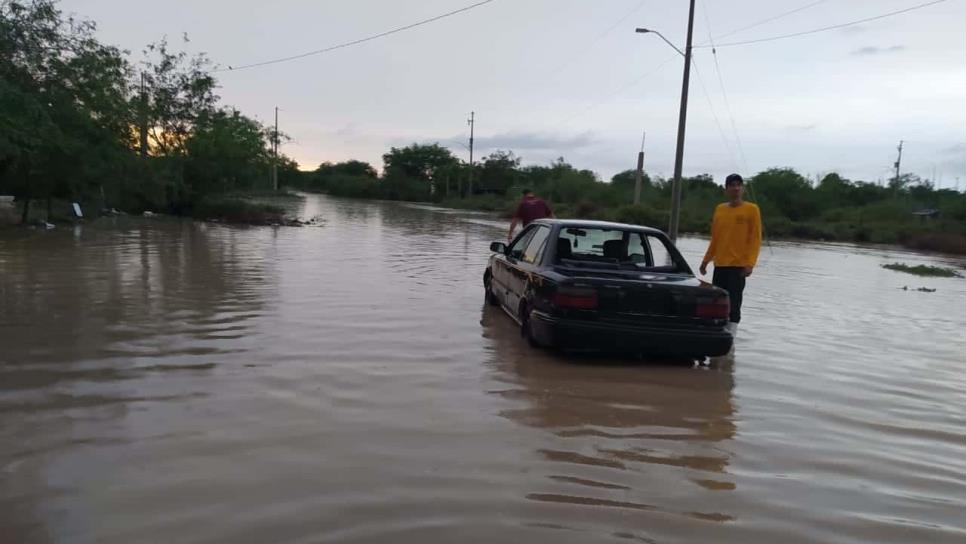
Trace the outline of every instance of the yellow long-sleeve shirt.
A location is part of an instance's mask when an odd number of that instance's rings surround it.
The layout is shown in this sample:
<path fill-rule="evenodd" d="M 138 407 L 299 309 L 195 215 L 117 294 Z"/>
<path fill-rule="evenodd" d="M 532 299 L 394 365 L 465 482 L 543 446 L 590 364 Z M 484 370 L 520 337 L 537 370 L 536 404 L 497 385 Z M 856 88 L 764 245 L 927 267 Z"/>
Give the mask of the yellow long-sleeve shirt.
<path fill-rule="evenodd" d="M 738 206 L 733 206 L 729 203 L 723 203 L 717 206 L 714 212 L 711 231 L 711 240 L 704 258 L 705 262 L 713 261 L 716 267 L 752 267 L 756 265 L 761 245 L 762 229 L 760 211 L 757 205 L 744 202 Z"/>

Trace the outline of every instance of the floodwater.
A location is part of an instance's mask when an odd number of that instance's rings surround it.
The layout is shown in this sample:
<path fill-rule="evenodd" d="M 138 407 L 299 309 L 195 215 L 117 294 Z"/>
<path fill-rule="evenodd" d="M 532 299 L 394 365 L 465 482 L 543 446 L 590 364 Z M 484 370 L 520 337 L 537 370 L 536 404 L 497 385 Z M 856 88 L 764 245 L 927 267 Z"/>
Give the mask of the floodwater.
<path fill-rule="evenodd" d="M 325 226 L 306 228 L 240 228 L 153 218 L 122 218 L 77 228 L 0 232 L 0 543 L 37 543 L 598 542 L 835 542 L 966 542 L 966 279 L 921 278 L 879 268 L 894 261 L 962 266 L 961 262 L 886 249 L 772 243 L 750 281 L 734 362 L 711 367 L 562 356 L 528 348 L 507 316 L 484 305 L 481 284 L 489 240 L 502 238 L 505 226 L 482 215 L 394 203 L 360 202 L 308 196 L 301 214 L 324 217 Z M 686 238 L 681 248 L 695 264 L 706 242 Z"/>

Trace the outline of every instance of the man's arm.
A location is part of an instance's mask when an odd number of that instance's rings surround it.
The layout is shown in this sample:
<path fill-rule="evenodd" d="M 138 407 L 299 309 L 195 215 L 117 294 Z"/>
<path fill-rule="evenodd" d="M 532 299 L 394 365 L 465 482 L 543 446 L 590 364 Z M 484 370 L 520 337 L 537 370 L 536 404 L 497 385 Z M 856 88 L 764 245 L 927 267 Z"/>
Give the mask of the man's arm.
<path fill-rule="evenodd" d="M 711 232 L 711 238 L 706 252 L 699 269 L 700 273 L 703 275 L 707 275 L 707 266 L 713 259 L 717 250 L 717 246 L 718 242 L 716 234 L 715 221 L 717 213 L 716 209 L 712 217 Z"/>

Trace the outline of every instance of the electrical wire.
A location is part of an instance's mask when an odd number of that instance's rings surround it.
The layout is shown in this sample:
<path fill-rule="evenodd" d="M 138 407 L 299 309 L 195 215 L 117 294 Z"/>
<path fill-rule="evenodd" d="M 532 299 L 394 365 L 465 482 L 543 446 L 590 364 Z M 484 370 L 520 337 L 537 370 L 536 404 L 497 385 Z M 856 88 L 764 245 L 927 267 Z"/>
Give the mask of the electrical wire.
<path fill-rule="evenodd" d="M 634 8 L 626 13 L 618 20 L 588 44 L 578 53 L 570 56 L 567 60 L 550 72 L 547 77 L 554 78 L 561 72 L 593 47 L 612 32 L 625 21 L 641 9 L 648 0 L 641 0 Z"/>
<path fill-rule="evenodd" d="M 676 54 L 667 58 L 652 69 L 637 77 L 623 85 L 615 91 L 609 94 L 602 99 L 594 103 L 580 111 L 574 114 L 562 122 L 562 125 L 567 125 L 575 119 L 584 115 L 592 110 L 609 101 L 629 88 L 637 84 L 645 78 L 653 74 L 662 68 L 667 64 L 679 56 Z"/>
<path fill-rule="evenodd" d="M 238 66 L 231 66 L 213 71 L 218 72 L 237 71 L 295 60 L 325 53 L 374 40 L 430 23 L 461 13 L 471 10 L 494 1 L 495 0 L 484 0 L 471 5 L 410 24 L 373 35 L 308 52 L 290 56 Z"/>
<path fill-rule="evenodd" d="M 785 17 L 797 13 L 828 1 L 826 0 L 818 0 L 802 6 L 756 22 L 725 33 L 713 39 L 711 38 L 709 29 L 709 41 L 702 45 L 742 32 Z"/>
<path fill-rule="evenodd" d="M 719 134 L 726 150 L 736 170 L 739 166 L 732 148 L 726 136 L 717 114 L 701 73 L 695 58 L 692 56 L 691 62 L 703 93 L 708 103 L 711 114 L 718 129 Z"/>
<path fill-rule="evenodd" d="M 709 13 L 707 7 L 707 2 L 702 3 L 709 40 L 712 46 L 712 53 L 716 74 L 729 119 L 741 163 L 740 167 L 746 172 L 748 171 L 748 162 L 736 126 L 735 119 L 724 83 L 722 74 L 718 60 L 717 51 L 714 45 L 714 40 L 712 33 Z"/>
<path fill-rule="evenodd" d="M 948 0 L 932 0 L 932 1 L 919 4 L 906 8 L 858 20 L 828 26 L 800 32 L 757 39 L 733 42 L 721 43 L 716 45 L 717 48 L 754 44 L 784 39 L 808 35 L 852 26 L 885 18 L 921 9 L 947 1 Z M 712 46 L 710 45 L 701 45 L 693 47 L 707 48 Z"/>

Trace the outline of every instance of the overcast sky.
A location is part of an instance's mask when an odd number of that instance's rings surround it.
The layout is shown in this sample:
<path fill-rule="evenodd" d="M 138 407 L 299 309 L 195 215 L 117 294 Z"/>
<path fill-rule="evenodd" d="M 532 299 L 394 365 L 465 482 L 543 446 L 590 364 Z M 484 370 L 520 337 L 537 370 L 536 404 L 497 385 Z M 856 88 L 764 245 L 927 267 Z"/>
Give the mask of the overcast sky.
<path fill-rule="evenodd" d="M 437 141 L 465 159 L 469 111 L 476 111 L 476 158 L 506 148 L 523 157 L 525 164 L 545 163 L 561 155 L 577 167 L 593 169 L 604 179 L 635 165 L 642 129 L 647 131 L 646 168 L 653 176 L 672 174 L 683 59 L 655 35 L 633 33 L 637 25 L 656 29 L 683 48 L 687 19 L 687 0 L 499 0 L 408 31 L 333 52 L 269 66 L 218 74 L 223 102 L 267 123 L 279 105 L 281 129 L 293 138 L 282 150 L 308 170 L 322 162 L 357 158 L 381 167 L 381 155 L 391 146 Z M 906 140 L 902 170 L 941 179 L 941 186 L 966 188 L 966 0 L 953 0 L 889 18 L 837 30 L 758 44 L 724 47 L 727 43 L 793 33 L 869 17 L 919 4 L 926 0 L 698 0 L 695 21 L 695 45 L 716 37 L 718 70 L 710 48 L 694 49 L 684 174 L 712 173 L 718 180 L 733 169 L 750 174 L 772 166 L 790 166 L 811 177 L 835 170 L 852 179 L 878 180 L 889 177 L 899 139 Z M 301 53 L 378 33 L 466 6 L 477 0 L 169 0 L 162 2 L 107 0 L 64 0 L 63 10 L 97 21 L 102 40 L 131 50 L 135 61 L 144 45 L 166 35 L 174 42 L 187 32 L 190 52 L 206 52 L 217 64 L 237 66 Z M 738 32 L 733 31 L 809 4 L 802 11 Z"/>

